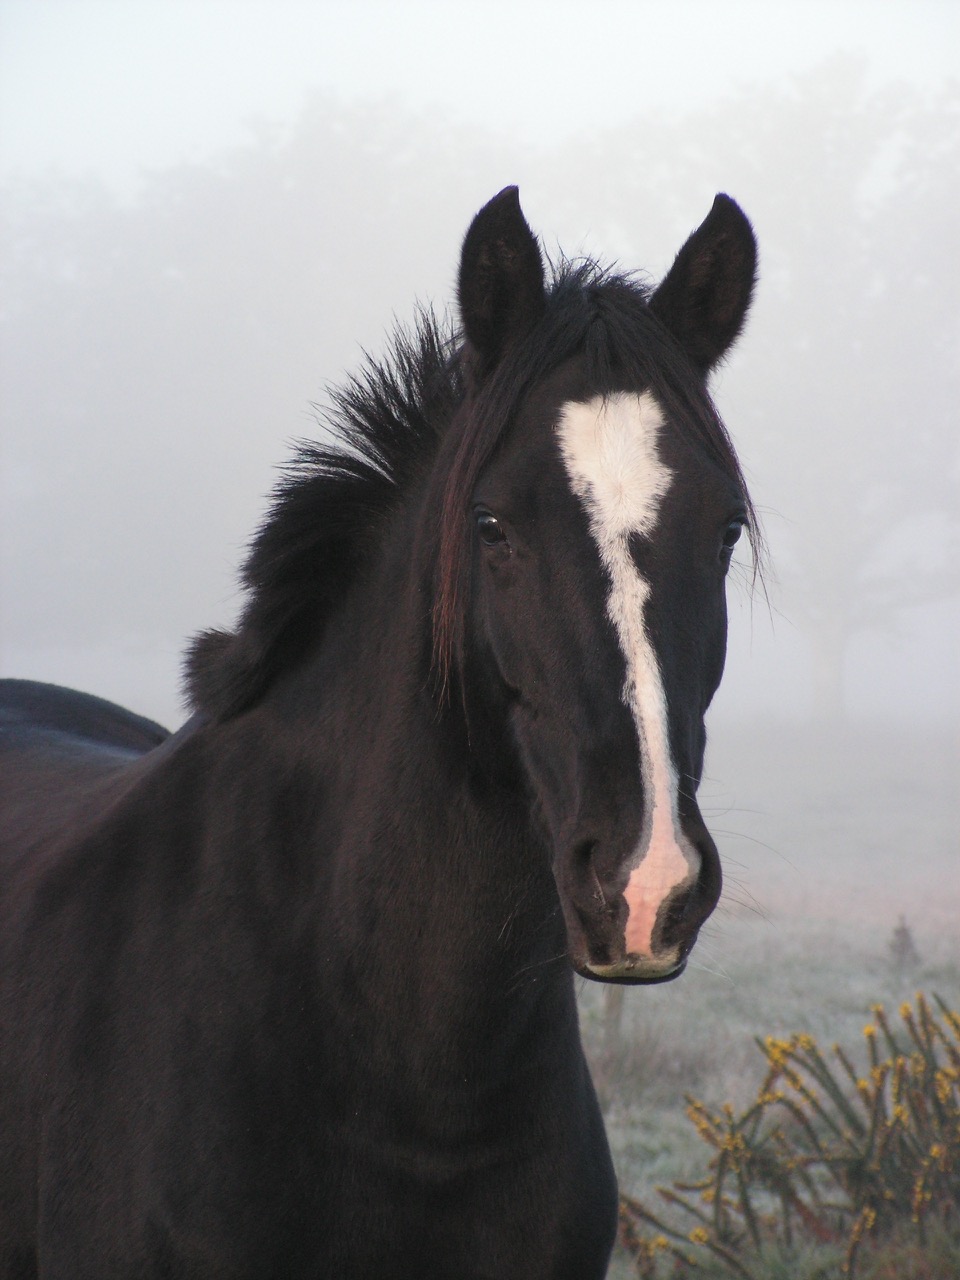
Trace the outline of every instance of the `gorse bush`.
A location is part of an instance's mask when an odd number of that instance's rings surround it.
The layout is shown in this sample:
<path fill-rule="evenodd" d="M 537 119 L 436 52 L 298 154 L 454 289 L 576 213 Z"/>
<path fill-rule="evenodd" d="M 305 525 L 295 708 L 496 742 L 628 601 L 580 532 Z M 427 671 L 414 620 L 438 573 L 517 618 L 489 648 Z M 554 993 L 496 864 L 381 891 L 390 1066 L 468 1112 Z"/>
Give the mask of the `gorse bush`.
<path fill-rule="evenodd" d="M 960 1016 L 934 995 L 935 1012 L 923 994 L 900 1007 L 901 1029 L 894 1030 L 881 1005 L 873 1006 L 873 1020 L 864 1029 L 867 1062 L 861 1072 L 838 1044 L 826 1055 L 811 1035 L 757 1040 L 768 1067 L 755 1101 L 738 1115 L 728 1103 L 715 1110 L 689 1096 L 687 1114 L 712 1153 L 703 1179 L 657 1190 L 671 1210 L 659 1215 L 631 1196 L 621 1199 L 621 1240 L 645 1280 L 681 1276 L 695 1270 L 766 1280 L 789 1258 L 814 1245 L 827 1246 L 837 1265 L 817 1264 L 809 1275 L 865 1276 L 872 1245 L 922 1250 L 935 1240 L 937 1250 L 953 1249 L 953 1264 L 960 1269 Z"/>

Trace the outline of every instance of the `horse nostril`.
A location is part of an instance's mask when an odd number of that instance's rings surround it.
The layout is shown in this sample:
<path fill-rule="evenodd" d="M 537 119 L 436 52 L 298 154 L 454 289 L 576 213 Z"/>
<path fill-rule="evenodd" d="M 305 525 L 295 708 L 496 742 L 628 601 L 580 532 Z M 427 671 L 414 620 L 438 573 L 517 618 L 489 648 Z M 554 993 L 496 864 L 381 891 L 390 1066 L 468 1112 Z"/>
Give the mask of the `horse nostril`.
<path fill-rule="evenodd" d="M 659 924 L 660 946 L 665 950 L 682 944 L 685 939 L 688 917 L 693 914 L 691 909 L 697 895 L 697 885 L 695 884 L 680 892 L 667 903 Z"/>
<path fill-rule="evenodd" d="M 696 880 L 681 891 L 665 904 L 659 928 L 660 944 L 663 948 L 679 947 L 686 951 L 691 948 L 701 926 L 712 912 L 719 898 L 722 885 L 722 876 L 718 854 L 711 838 L 696 840 L 696 847 L 700 857 L 700 869 Z"/>
<path fill-rule="evenodd" d="M 576 865 L 581 869 L 588 863 L 592 864 L 593 855 L 596 847 L 596 842 L 592 840 L 583 840 L 576 844 L 573 851 L 573 858 Z"/>
<path fill-rule="evenodd" d="M 582 840 L 574 848 L 572 858 L 575 876 L 578 882 L 601 909 L 607 907 L 607 899 L 595 866 L 596 840 Z"/>

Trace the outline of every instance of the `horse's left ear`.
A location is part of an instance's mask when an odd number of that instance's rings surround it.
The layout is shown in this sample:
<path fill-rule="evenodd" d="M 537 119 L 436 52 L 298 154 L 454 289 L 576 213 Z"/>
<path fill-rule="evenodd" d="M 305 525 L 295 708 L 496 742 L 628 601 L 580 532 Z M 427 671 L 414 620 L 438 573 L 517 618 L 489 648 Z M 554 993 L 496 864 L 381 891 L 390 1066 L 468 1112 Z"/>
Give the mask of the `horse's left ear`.
<path fill-rule="evenodd" d="M 709 215 L 682 247 L 667 275 L 650 299 L 650 307 L 704 374 L 713 368 L 729 350 L 742 328 L 750 303 L 756 279 L 757 249 L 755 237 L 749 221 L 734 201 L 724 194 L 718 194 Z"/>
<path fill-rule="evenodd" d="M 478 212 L 468 230 L 463 244 L 458 283 L 459 306 L 465 336 L 479 359 L 481 371 L 486 372 L 494 367 L 509 342 L 523 336 L 539 319 L 545 304 L 543 265 L 538 244 L 521 211 L 517 186 L 510 186 L 501 191 Z"/>

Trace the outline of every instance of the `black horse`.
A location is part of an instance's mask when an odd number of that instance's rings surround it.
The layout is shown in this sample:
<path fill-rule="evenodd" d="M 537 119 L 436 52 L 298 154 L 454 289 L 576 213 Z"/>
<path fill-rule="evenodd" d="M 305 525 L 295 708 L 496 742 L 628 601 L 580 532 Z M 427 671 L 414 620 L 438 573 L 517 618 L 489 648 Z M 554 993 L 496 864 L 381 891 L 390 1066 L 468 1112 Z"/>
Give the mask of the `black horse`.
<path fill-rule="evenodd" d="M 186 670 L 194 716 L 176 735 L 84 695 L 11 682 L 0 777 L 3 804 L 0 939 L 0 1276 L 49 1280 L 317 1280 L 602 1278 L 615 1234 L 617 1186 L 579 1037 L 573 973 L 615 982 L 656 982 L 678 975 L 721 889 L 720 861 L 695 802 L 704 753 L 704 714 L 722 674 L 726 625 L 724 580 L 734 542 L 752 518 L 742 474 L 704 383 L 740 331 L 755 280 L 755 237 L 737 205 L 721 195 L 655 292 L 592 263 L 564 263 L 546 281 L 539 248 L 509 187 L 478 213 L 464 241 L 459 279 L 461 337 L 423 316 L 383 366 L 371 365 L 335 399 L 336 444 L 303 446 L 245 565 L 247 603 L 235 633 L 209 632 L 193 643 Z"/>

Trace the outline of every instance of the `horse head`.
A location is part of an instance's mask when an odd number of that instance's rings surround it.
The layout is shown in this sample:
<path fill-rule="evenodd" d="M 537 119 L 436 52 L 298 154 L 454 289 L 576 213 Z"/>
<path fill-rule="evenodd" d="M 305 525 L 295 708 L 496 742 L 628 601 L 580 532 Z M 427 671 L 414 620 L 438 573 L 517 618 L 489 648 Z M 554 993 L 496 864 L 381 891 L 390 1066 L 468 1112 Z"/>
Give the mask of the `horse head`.
<path fill-rule="evenodd" d="M 443 489 L 435 638 L 445 682 L 453 675 L 475 743 L 493 774 L 518 779 L 552 864 L 573 966 L 586 977 L 613 982 L 657 982 L 678 975 L 721 891 L 721 861 L 696 803 L 705 747 L 704 715 L 723 673 L 726 638 L 725 579 L 733 547 L 753 513 L 736 458 L 706 391 L 706 377 L 729 349 L 744 322 L 754 284 L 757 251 L 750 224 L 733 201 L 720 195 L 655 292 L 588 264 L 569 266 L 547 287 L 539 247 L 521 212 L 515 188 L 507 188 L 479 212 L 466 235 L 460 264 L 459 291 L 467 388 Z"/>

